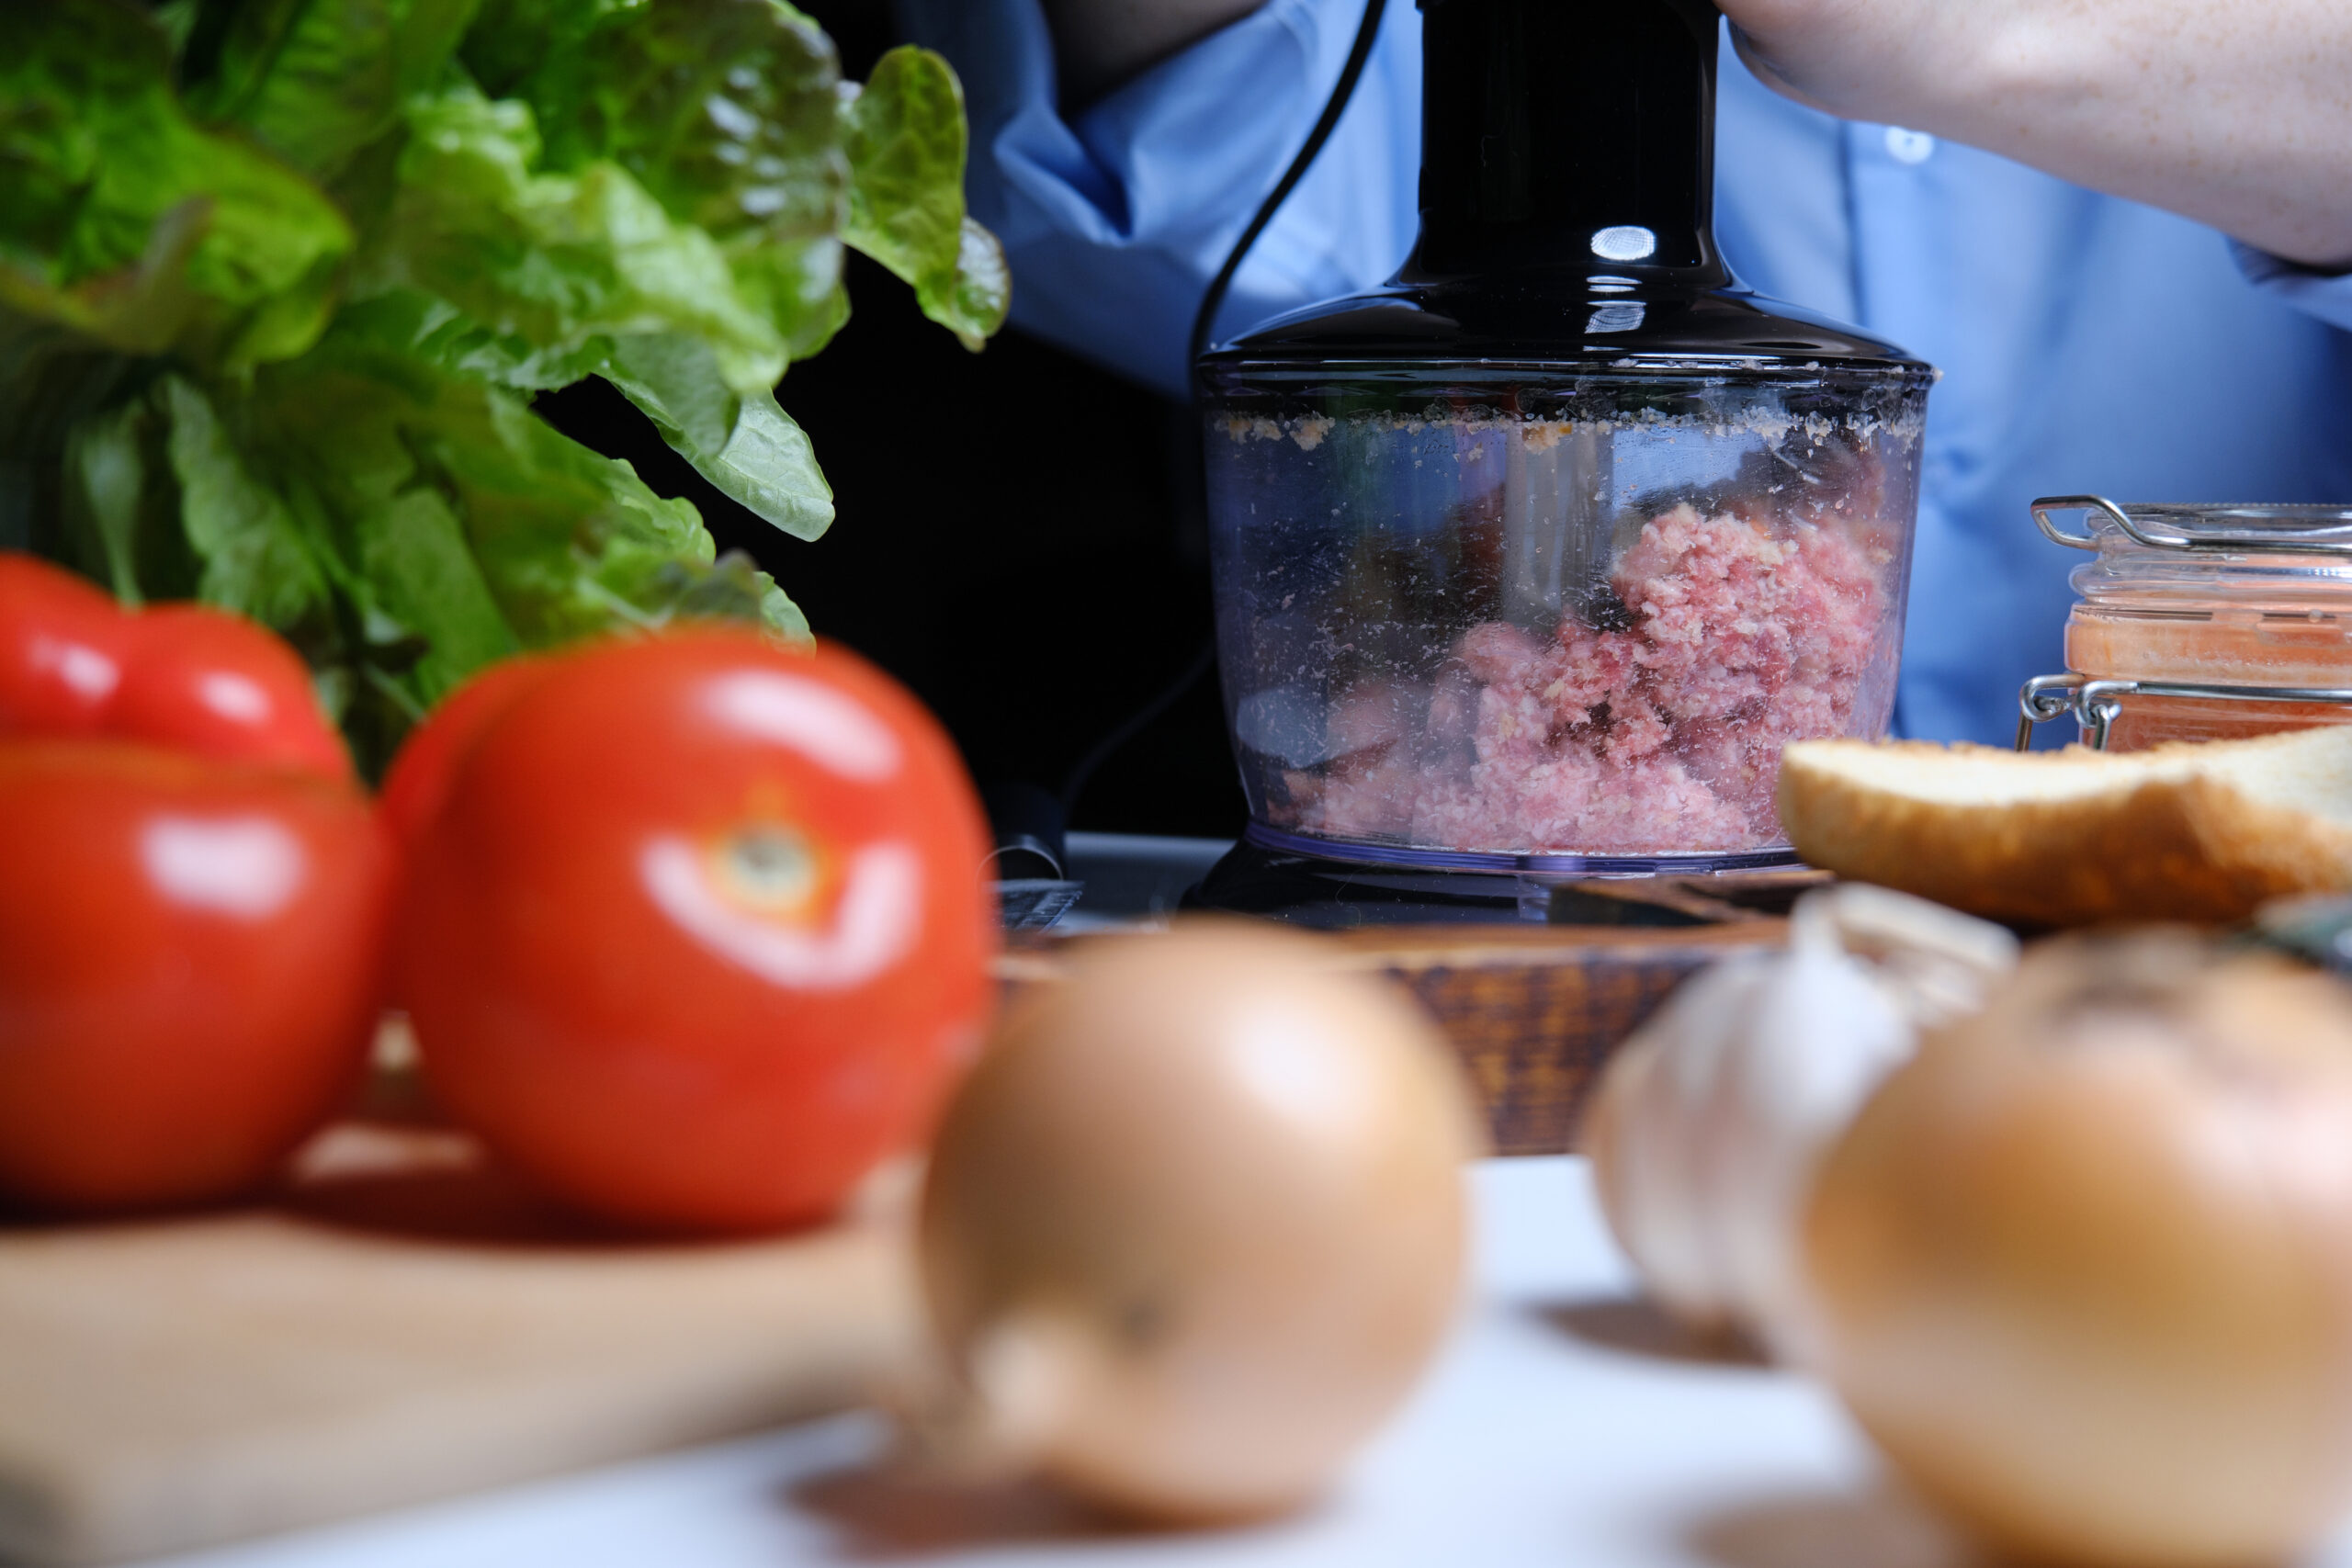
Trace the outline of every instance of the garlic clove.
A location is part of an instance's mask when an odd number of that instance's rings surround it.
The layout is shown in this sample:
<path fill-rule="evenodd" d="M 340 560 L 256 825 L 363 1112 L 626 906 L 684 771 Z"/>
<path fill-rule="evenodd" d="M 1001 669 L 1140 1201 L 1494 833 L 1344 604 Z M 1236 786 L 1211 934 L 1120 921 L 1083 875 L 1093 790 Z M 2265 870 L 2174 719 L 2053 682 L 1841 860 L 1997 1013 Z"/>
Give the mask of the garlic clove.
<path fill-rule="evenodd" d="M 1826 943 L 1871 964 L 1921 1028 L 1937 1027 L 1979 1010 L 1997 985 L 2017 968 L 2020 948 L 2017 938 L 2005 928 L 1906 893 L 1866 884 L 1840 884 L 1801 898 L 1792 916 L 1792 947 Z"/>
<path fill-rule="evenodd" d="M 1737 954 L 1691 979 L 1622 1048 L 1604 1078 L 1586 1134 L 1611 1227 L 1661 1305 L 1693 1327 L 1711 1332 L 1736 1325 L 1751 1329 L 1786 1359 L 1803 1359 L 1804 1286 L 1796 1246 L 1797 1223 L 1824 1152 L 1881 1081 L 1912 1055 L 1919 1027 L 1972 1012 L 2017 962 L 2017 941 L 2005 930 L 1904 894 L 1849 885 L 1809 894 L 1793 912 L 1787 952 Z"/>

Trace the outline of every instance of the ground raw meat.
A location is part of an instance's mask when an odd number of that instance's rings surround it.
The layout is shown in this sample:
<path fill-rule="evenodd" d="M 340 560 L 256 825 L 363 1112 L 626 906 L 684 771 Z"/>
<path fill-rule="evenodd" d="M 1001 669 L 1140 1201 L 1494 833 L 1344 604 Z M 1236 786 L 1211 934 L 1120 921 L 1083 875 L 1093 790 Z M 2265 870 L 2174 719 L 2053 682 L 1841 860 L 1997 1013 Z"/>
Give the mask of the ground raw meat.
<path fill-rule="evenodd" d="M 1596 630 L 1571 617 L 1548 639 L 1502 622 L 1482 624 L 1461 635 L 1433 691 L 1422 687 L 1419 734 L 1397 719 L 1412 702 L 1395 682 L 1371 683 L 1343 696 L 1331 714 L 1331 734 L 1365 738 L 1318 773 L 1290 774 L 1291 805 L 1303 829 L 1338 837 L 1402 839 L 1425 847 L 1521 852 L 1651 853 L 1757 849 L 1780 839 L 1773 805 L 1781 746 L 1792 740 L 1852 733 L 1857 698 L 1886 621 L 1885 556 L 1838 525 L 1773 523 L 1729 511 L 1709 517 L 1686 504 L 1652 519 L 1619 559 L 1610 580 L 1634 623 L 1625 630 Z"/>

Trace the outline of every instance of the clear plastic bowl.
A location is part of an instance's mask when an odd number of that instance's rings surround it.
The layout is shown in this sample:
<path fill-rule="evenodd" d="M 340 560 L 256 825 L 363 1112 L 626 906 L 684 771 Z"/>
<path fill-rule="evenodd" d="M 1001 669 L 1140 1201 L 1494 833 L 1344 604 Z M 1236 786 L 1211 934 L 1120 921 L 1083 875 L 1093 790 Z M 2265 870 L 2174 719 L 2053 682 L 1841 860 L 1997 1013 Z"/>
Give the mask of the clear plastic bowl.
<path fill-rule="evenodd" d="M 1256 841 L 1315 854 L 1431 866 L 1586 874 L 1713 871 L 1789 863 L 1774 805 L 1781 746 L 1802 738 L 1883 736 L 1891 715 L 1916 512 L 1919 440 L 1928 378 L 1918 367 L 1672 374 L 1428 364 L 1397 369 L 1245 366 L 1209 372 L 1205 440 L 1222 683 Z"/>

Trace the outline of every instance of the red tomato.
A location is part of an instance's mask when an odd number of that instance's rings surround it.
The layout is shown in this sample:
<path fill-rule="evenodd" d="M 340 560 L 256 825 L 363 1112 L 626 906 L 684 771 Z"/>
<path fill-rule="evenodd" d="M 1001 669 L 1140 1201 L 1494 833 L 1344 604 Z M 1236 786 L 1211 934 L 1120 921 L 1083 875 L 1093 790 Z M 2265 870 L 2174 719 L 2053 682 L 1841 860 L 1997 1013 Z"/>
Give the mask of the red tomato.
<path fill-rule="evenodd" d="M 481 670 L 440 702 L 407 737 L 384 776 L 379 794 L 379 805 L 398 844 L 413 849 L 442 806 L 458 764 L 490 726 L 556 665 L 549 656 L 520 655 L 503 660 Z"/>
<path fill-rule="evenodd" d="M 236 1193 L 262 1180 L 284 1154 L 331 1113 L 362 1066 L 378 1010 L 391 857 L 371 807 L 355 785 L 283 770 L 231 766 L 122 742 L 53 740 L 0 744 L 0 1193 L 65 1210 L 96 1210 L 203 1201 Z"/>
<path fill-rule="evenodd" d="M 0 553 L 0 737 L 99 735 L 145 741 L 212 758 L 288 765 L 341 777 L 351 777 L 352 764 L 339 735 L 320 707 L 306 666 L 288 644 L 263 626 L 230 613 L 193 604 L 163 604 L 141 612 L 125 611 L 105 592 L 70 572 L 20 552 Z"/>
<path fill-rule="evenodd" d="M 120 682 L 122 662 L 130 640 L 130 620 L 110 595 L 81 577 L 19 552 L 0 552 L 0 734 L 68 735 L 96 733 Z"/>
<path fill-rule="evenodd" d="M 319 705 L 307 666 L 285 641 L 255 622 L 194 603 L 153 606 L 133 617 L 134 632 L 119 690 L 107 714 L 106 732 L 217 759 L 281 764 L 341 777 L 350 776 L 353 768 L 342 739 Z"/>
<path fill-rule="evenodd" d="M 413 863 L 397 944 L 397 973 L 436 1100 L 529 1178 L 581 1207 L 638 1224 L 715 1230 L 777 1226 L 825 1214 L 877 1160 L 921 1139 L 986 1021 L 996 919 L 981 874 L 989 844 L 976 795 L 946 736 L 910 694 L 861 660 L 831 646 L 797 653 L 749 632 L 705 628 L 593 649 L 562 660 L 497 720 L 465 759 Z"/>

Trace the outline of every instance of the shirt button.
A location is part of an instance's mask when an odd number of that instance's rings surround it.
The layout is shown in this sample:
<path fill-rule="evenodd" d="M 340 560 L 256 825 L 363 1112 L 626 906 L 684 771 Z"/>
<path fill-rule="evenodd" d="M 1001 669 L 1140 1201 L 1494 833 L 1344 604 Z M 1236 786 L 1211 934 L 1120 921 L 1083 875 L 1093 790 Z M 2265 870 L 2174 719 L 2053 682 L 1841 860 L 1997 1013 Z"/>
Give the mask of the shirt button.
<path fill-rule="evenodd" d="M 1890 125 L 1885 130 L 1884 142 L 1887 152 L 1896 162 L 1907 165 L 1916 165 L 1925 163 L 1932 154 L 1937 144 L 1933 135 Z"/>

